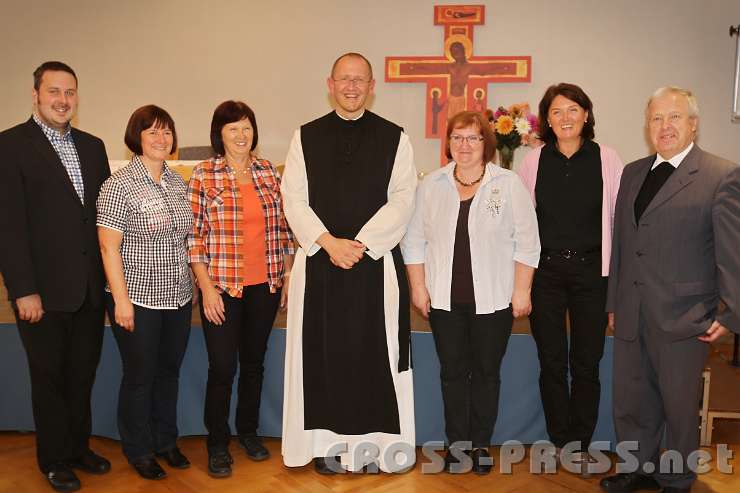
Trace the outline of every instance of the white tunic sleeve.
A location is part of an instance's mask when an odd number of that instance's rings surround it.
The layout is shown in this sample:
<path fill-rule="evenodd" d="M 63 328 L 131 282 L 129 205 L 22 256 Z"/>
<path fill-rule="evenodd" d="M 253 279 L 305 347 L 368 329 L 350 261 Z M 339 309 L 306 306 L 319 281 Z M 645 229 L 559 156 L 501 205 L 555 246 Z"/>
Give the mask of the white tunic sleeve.
<path fill-rule="evenodd" d="M 416 171 L 413 161 L 413 150 L 407 135 L 402 132 L 400 138 L 388 189 L 388 202 L 377 211 L 373 216 L 362 228 L 355 238 L 367 246 L 367 255 L 376 260 L 381 258 L 400 242 L 406 231 L 407 225 L 413 212 L 415 194 L 417 183 Z"/>
<path fill-rule="evenodd" d="M 308 256 L 312 256 L 321 248 L 315 241 L 328 230 L 309 205 L 307 175 L 300 134 L 300 130 L 296 130 L 292 139 L 286 159 L 284 173 L 281 185 L 281 193 L 283 198 L 284 212 L 290 227 L 299 243 Z"/>

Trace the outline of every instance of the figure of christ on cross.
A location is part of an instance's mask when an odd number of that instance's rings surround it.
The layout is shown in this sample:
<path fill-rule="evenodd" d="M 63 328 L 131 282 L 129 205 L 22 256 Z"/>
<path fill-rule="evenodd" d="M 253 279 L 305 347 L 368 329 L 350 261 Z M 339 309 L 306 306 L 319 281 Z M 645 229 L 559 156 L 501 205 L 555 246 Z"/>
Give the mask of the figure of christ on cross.
<path fill-rule="evenodd" d="M 450 44 L 450 54 L 454 61 L 450 62 L 410 62 L 400 64 L 399 76 L 447 76 L 449 81 L 449 92 L 447 104 L 447 119 L 462 111 L 467 110 L 467 88 L 470 76 L 490 77 L 497 76 L 516 75 L 517 69 L 516 63 L 495 61 L 469 61 L 463 43 L 456 41 Z"/>
<path fill-rule="evenodd" d="M 446 131 L 446 123 L 448 119 L 459 112 L 476 108 L 487 102 L 487 84 L 493 82 L 528 82 L 530 78 L 530 57 L 472 56 L 472 40 L 463 34 L 452 34 L 445 41 L 445 57 L 386 57 L 386 82 L 427 82 L 426 138 L 443 138 Z M 441 151 L 441 161 L 443 165 L 447 162 L 443 143 Z M 446 106 L 446 111 L 441 110 Z"/>
<path fill-rule="evenodd" d="M 426 101 L 425 134 L 427 138 L 442 139 L 446 134 L 448 118 L 463 110 L 485 111 L 488 101 L 488 84 L 500 82 L 531 82 L 531 56 L 473 56 L 473 31 L 476 26 L 485 24 L 485 5 L 434 5 L 434 25 L 444 26 L 444 56 L 398 57 L 386 57 L 385 82 L 426 82 Z M 440 150 L 441 165 L 447 164 L 443 141 Z"/>

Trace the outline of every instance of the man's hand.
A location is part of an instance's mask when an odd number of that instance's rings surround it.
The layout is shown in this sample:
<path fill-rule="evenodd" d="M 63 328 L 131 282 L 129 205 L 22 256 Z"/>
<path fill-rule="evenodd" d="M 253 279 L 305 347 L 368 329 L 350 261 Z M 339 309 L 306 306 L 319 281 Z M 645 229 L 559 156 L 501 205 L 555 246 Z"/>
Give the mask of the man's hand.
<path fill-rule="evenodd" d="M 608 312 L 608 326 L 607 326 L 610 330 L 614 331 L 615 327 L 615 321 L 614 312 Z"/>
<path fill-rule="evenodd" d="M 44 314 L 41 298 L 38 294 L 33 294 L 18 298 L 15 301 L 19 316 L 20 319 L 32 323 L 36 323 L 41 320 Z"/>
<path fill-rule="evenodd" d="M 360 242 L 353 240 L 337 238 L 328 233 L 324 233 L 318 238 L 317 242 L 328 254 L 332 263 L 337 266 L 344 269 L 351 269 L 355 264 L 361 260 L 366 249 L 365 245 Z"/>
<path fill-rule="evenodd" d="M 514 318 L 530 315 L 532 309 L 530 290 L 514 290 L 512 297 L 512 313 Z"/>
<path fill-rule="evenodd" d="M 701 341 L 710 343 L 715 341 L 721 337 L 729 333 L 728 329 L 715 320 L 707 330 L 704 335 L 698 336 L 698 339 Z"/>

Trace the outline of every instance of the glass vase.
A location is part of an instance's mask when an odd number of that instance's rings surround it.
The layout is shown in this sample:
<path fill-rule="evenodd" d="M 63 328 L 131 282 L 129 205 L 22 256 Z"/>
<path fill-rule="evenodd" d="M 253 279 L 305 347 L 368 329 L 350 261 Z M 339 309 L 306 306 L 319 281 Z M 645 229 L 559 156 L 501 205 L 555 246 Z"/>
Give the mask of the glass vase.
<path fill-rule="evenodd" d="M 511 170 L 514 158 L 514 148 L 505 146 L 499 149 L 499 159 L 501 167 L 507 169 Z"/>

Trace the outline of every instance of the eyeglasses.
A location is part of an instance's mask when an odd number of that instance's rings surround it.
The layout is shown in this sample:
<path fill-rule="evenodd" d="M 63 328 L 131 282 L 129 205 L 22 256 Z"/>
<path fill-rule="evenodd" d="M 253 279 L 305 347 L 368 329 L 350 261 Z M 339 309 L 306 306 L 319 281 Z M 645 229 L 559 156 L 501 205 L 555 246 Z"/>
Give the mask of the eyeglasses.
<path fill-rule="evenodd" d="M 369 84 L 372 80 L 361 79 L 363 78 L 356 78 L 343 77 L 339 78 L 332 78 L 335 83 L 339 83 L 340 85 L 347 86 L 354 85 L 358 87 L 363 87 Z"/>
<path fill-rule="evenodd" d="M 456 145 L 462 145 L 463 141 L 467 142 L 471 147 L 478 145 L 485 139 L 479 135 L 474 135 L 464 136 L 456 134 L 452 134 L 450 137 L 450 142 Z"/>

